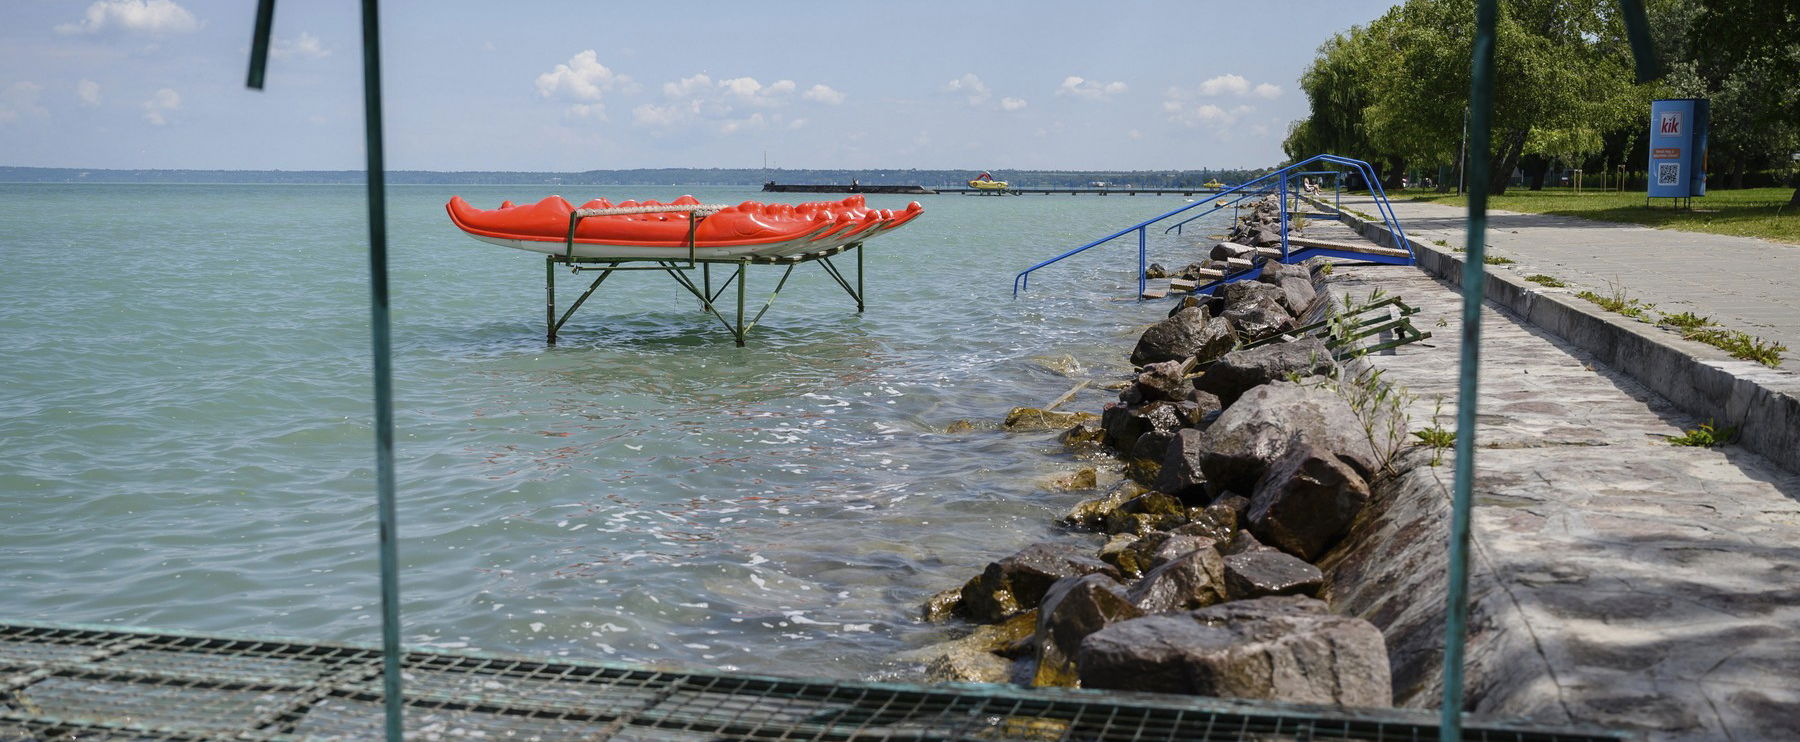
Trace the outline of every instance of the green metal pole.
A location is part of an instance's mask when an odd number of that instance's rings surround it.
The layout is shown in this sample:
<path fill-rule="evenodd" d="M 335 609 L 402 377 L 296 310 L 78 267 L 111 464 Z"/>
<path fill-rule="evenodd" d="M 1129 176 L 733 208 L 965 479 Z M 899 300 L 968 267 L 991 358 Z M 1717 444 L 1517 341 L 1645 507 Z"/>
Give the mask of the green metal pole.
<path fill-rule="evenodd" d="M 401 689 L 400 602 L 398 580 L 391 339 L 387 259 L 382 107 L 381 102 L 379 32 L 377 0 L 362 0 L 365 118 L 370 245 L 372 349 L 373 353 L 378 503 L 379 559 L 382 609 L 383 687 L 386 715 L 386 738 L 391 742 L 403 740 L 403 699 Z"/>
<path fill-rule="evenodd" d="M 1465 650 L 1468 614 L 1468 572 L 1475 443 L 1481 312 L 1484 300 L 1486 207 L 1488 195 L 1496 17 L 1497 0 L 1478 0 L 1471 75 L 1469 151 L 1469 200 L 1467 223 L 1467 241 L 1462 278 L 1463 312 L 1451 532 L 1450 536 L 1440 741 L 1449 742 L 1461 739 Z"/>
<path fill-rule="evenodd" d="M 744 316 L 745 312 L 746 290 L 748 261 L 739 261 L 737 277 L 737 324 L 735 332 L 737 346 L 742 347 L 746 345 L 746 333 Z"/>
<path fill-rule="evenodd" d="M 551 255 L 546 255 L 546 305 L 547 343 L 554 345 L 556 341 L 555 291 L 554 287 L 555 279 L 555 258 Z"/>
<path fill-rule="evenodd" d="M 857 296 L 858 314 L 863 313 L 865 306 L 863 276 L 863 254 L 865 246 L 859 244 L 856 249 L 857 257 Z"/>
<path fill-rule="evenodd" d="M 258 90 L 263 89 L 269 48 L 271 39 L 274 7 L 274 0 L 259 0 L 257 11 L 246 86 Z"/>

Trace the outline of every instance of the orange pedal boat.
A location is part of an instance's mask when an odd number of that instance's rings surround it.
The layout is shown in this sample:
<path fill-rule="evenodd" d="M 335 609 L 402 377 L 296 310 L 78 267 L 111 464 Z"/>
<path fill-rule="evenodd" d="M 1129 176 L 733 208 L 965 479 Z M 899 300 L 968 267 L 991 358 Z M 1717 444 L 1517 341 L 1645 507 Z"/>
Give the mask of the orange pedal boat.
<path fill-rule="evenodd" d="M 669 203 L 629 200 L 615 204 L 599 198 L 576 207 L 557 195 L 522 207 L 505 201 L 498 209 L 486 210 L 473 207 L 458 195 L 445 206 L 454 225 L 479 241 L 541 253 L 600 259 L 685 259 L 691 245 L 695 256 L 704 259 L 790 256 L 823 251 L 861 241 L 892 231 L 924 213 L 917 201 L 900 210 L 868 208 L 862 195 L 854 195 L 840 201 L 793 204 L 746 202 L 735 205 L 707 205 L 688 195 Z"/>

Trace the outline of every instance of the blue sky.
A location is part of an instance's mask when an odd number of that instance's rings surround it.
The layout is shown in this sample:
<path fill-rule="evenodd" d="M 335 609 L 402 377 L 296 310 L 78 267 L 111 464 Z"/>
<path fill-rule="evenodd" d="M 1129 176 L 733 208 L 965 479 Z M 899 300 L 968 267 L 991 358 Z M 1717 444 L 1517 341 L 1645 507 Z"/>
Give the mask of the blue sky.
<path fill-rule="evenodd" d="M 572 170 L 659 167 L 762 167 L 826 168 L 1181 169 L 1264 166 L 1278 161 L 1285 128 L 1307 110 L 1296 79 L 1330 34 L 1378 17 L 1392 2 L 1058 2 L 758 3 L 390 2 L 382 6 L 388 157 L 390 169 L 473 170 Z M 359 4 L 353 0 L 284 0 L 277 4 L 275 53 L 264 92 L 243 88 L 255 3 L 250 0 L 7 1 L 0 33 L 0 165 L 113 168 L 349 169 L 362 166 Z"/>

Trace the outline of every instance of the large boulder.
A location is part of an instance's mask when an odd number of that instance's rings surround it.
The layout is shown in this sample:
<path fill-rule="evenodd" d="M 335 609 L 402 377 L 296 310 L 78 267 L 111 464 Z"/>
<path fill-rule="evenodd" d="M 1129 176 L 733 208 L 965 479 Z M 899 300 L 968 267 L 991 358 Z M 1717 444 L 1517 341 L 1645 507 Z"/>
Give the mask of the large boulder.
<path fill-rule="evenodd" d="M 1136 378 L 1128 392 L 1135 390 L 1137 398 L 1144 401 L 1176 401 L 1186 399 L 1192 390 L 1192 386 L 1185 377 L 1188 368 L 1183 361 L 1164 361 L 1145 365 L 1143 370 Z"/>
<path fill-rule="evenodd" d="M 1131 355 L 1131 363 L 1138 365 L 1197 357 L 1202 362 L 1209 361 L 1230 350 L 1235 344 L 1234 327 L 1224 319 L 1212 317 L 1204 307 L 1190 307 L 1177 312 L 1174 316 L 1154 324 L 1143 333 Z"/>
<path fill-rule="evenodd" d="M 1366 620 L 1330 614 L 1322 601 L 1306 597 L 1288 596 L 1229 602 L 1186 613 L 1150 616 L 1114 623 L 1086 637 L 1075 658 L 1083 688 L 1194 694 L 1202 696 L 1265 699 L 1354 707 L 1392 706 L 1389 666 L 1381 633 Z"/>
<path fill-rule="evenodd" d="M 1090 530 L 1101 530 L 1112 512 L 1124 506 L 1147 491 L 1144 487 L 1128 480 L 1119 484 L 1106 494 L 1102 496 L 1081 501 L 1075 505 L 1059 519 L 1060 523 L 1078 528 Z"/>
<path fill-rule="evenodd" d="M 1306 336 L 1289 342 L 1277 342 L 1253 348 L 1234 350 L 1214 362 L 1194 383 L 1197 389 L 1216 395 L 1224 406 L 1230 406 L 1246 391 L 1254 387 L 1295 376 L 1329 375 L 1338 368 L 1332 353 L 1319 338 Z"/>
<path fill-rule="evenodd" d="M 1219 290 L 1219 294 L 1224 301 L 1227 307 L 1233 306 L 1262 297 L 1278 302 L 1282 299 L 1282 293 L 1279 287 L 1254 281 L 1238 281 L 1224 286 Z"/>
<path fill-rule="evenodd" d="M 1349 404 L 1338 395 L 1322 387 L 1279 381 L 1249 389 L 1205 430 L 1200 452 L 1200 470 L 1214 487 L 1240 492 L 1252 492 L 1266 470 L 1286 454 L 1296 436 L 1304 435 L 1311 443 L 1335 454 L 1366 479 L 1372 475 L 1379 461 L 1366 433 Z"/>
<path fill-rule="evenodd" d="M 1090 574 L 1085 576 L 1064 578 L 1052 584 L 1045 596 L 1038 614 L 1035 638 L 1037 646 L 1037 669 L 1033 685 L 1073 685 L 1075 673 L 1072 662 L 1083 638 L 1113 623 L 1144 615 L 1129 599 L 1122 584 L 1106 575 Z"/>
<path fill-rule="evenodd" d="M 1368 485 L 1359 473 L 1331 450 L 1316 445 L 1302 435 L 1297 437 L 1287 452 L 1265 471 L 1254 492 L 1247 515 L 1250 530 L 1263 542 L 1306 560 L 1314 561 L 1346 534 L 1370 496 Z"/>
<path fill-rule="evenodd" d="M 1177 432 L 1166 448 L 1159 474 L 1152 488 L 1187 501 L 1205 496 L 1206 482 L 1199 463 L 1204 435 L 1202 431 L 1194 428 L 1183 428 Z"/>
<path fill-rule="evenodd" d="M 1011 410 L 1002 425 L 1003 428 L 1019 432 L 1064 429 L 1077 424 L 1098 420 L 1100 416 L 1090 412 L 1076 411 L 1069 412 L 1049 411 L 1037 408 L 1017 407 Z"/>
<path fill-rule="evenodd" d="M 1117 578 L 1117 572 L 1113 567 L 1066 544 L 1036 543 L 1008 557 L 989 563 L 982 574 L 964 586 L 961 597 L 964 613 L 973 620 L 985 623 L 997 622 L 1037 607 L 1052 583 L 1064 577 L 1101 573 Z"/>
<path fill-rule="evenodd" d="M 1102 445 L 1105 440 L 1105 430 L 1096 419 L 1088 419 L 1074 425 L 1059 435 L 1059 441 L 1069 448 L 1078 450 Z"/>
<path fill-rule="evenodd" d="M 1166 403 L 1152 402 L 1142 405 L 1109 404 L 1102 412 L 1101 425 L 1106 430 L 1105 443 L 1120 452 L 1130 454 L 1139 437 L 1154 431 L 1171 436 L 1182 427 L 1182 421 L 1175 407 Z"/>
<path fill-rule="evenodd" d="M 1247 499 L 1235 494 L 1225 493 L 1203 508 L 1190 508 L 1188 516 L 1190 522 L 1175 529 L 1175 533 L 1211 539 L 1222 545 L 1227 544 L 1233 540 L 1248 504 Z"/>
<path fill-rule="evenodd" d="M 1278 225 L 1272 224 L 1264 224 L 1256 228 L 1253 239 L 1255 245 L 1259 247 L 1279 247 L 1282 241 L 1281 232 Z"/>
<path fill-rule="evenodd" d="M 1323 574 L 1317 567 L 1287 553 L 1267 549 L 1247 551 L 1224 556 L 1226 587 L 1231 600 L 1249 599 L 1273 595 L 1310 595 L 1316 597 L 1324 581 Z"/>
<path fill-rule="evenodd" d="M 1278 300 L 1266 295 L 1256 294 L 1236 303 L 1229 303 L 1221 316 L 1247 341 L 1285 332 L 1295 326 L 1293 318 Z M 1239 283 L 1234 285 L 1251 285 Z M 1253 284 L 1263 286 L 1267 284 Z"/>
<path fill-rule="evenodd" d="M 1209 253 L 1209 258 L 1213 260 L 1226 260 L 1230 258 L 1238 258 L 1249 259 L 1254 252 L 1254 248 L 1250 246 L 1231 242 L 1221 242 L 1214 246 Z"/>
<path fill-rule="evenodd" d="M 1293 315 L 1301 318 L 1317 298 L 1317 291 L 1309 279 L 1288 276 L 1282 279 L 1278 283 L 1283 295 L 1282 302 Z"/>
<path fill-rule="evenodd" d="M 1186 510 L 1180 501 L 1169 495 L 1151 490 L 1128 501 L 1104 515 L 1103 528 L 1109 534 L 1126 533 L 1144 534 L 1153 531 L 1178 527 L 1186 522 Z"/>
<path fill-rule="evenodd" d="M 1227 600 L 1227 589 L 1224 583 L 1223 559 L 1209 539 L 1206 546 L 1175 557 L 1149 571 L 1129 592 L 1132 603 L 1146 613 L 1160 613 L 1198 608 Z"/>
<path fill-rule="evenodd" d="M 1279 285 L 1287 278 L 1297 278 L 1311 282 L 1311 271 L 1303 264 L 1284 264 L 1277 261 L 1269 261 L 1264 264 L 1256 280 L 1261 283 Z"/>

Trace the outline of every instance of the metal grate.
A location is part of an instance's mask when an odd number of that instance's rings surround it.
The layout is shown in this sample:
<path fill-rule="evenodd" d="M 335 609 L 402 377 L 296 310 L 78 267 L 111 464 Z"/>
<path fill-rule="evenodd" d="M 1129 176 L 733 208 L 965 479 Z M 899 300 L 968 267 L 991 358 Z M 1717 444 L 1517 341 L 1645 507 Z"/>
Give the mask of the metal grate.
<path fill-rule="evenodd" d="M 968 685 L 928 686 L 804 680 L 657 670 L 603 663 L 541 660 L 479 653 L 407 652 L 403 658 L 407 736 L 414 739 L 611 740 L 638 742 L 702 742 L 710 740 L 817 740 L 831 742 L 991 740 L 1110 742 L 1204 740 L 1436 740 L 1435 714 L 1392 710 L 1360 711 L 1189 697 Z M 369 647 L 54 625 L 0 624 L 0 740 L 224 740 L 376 739 L 383 733 L 381 652 Z M 1625 735 L 1595 731 L 1558 731 L 1511 724 L 1470 722 L 1464 739 L 1525 742 L 1627 739 Z"/>

